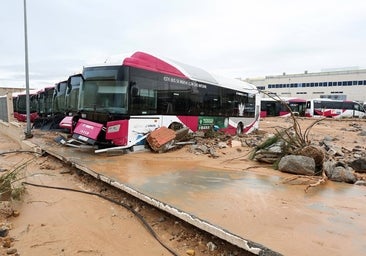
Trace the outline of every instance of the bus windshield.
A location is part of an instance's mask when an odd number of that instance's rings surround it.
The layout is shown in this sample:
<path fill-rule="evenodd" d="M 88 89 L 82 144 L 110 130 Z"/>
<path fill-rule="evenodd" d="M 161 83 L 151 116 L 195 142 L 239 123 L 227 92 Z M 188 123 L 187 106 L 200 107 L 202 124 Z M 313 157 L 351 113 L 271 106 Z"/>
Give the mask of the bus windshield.
<path fill-rule="evenodd" d="M 21 113 L 26 113 L 26 95 L 19 95 L 18 97 L 17 106 L 17 110 Z M 29 95 L 30 105 L 30 112 L 36 112 L 37 110 L 37 100 L 36 95 Z"/>
<path fill-rule="evenodd" d="M 114 113 L 119 114 L 123 114 L 127 113 L 127 101 L 126 97 L 127 87 L 128 83 L 124 81 L 106 80 L 87 80 L 83 82 L 82 88 L 80 94 L 80 109 L 88 111 L 103 112 Z"/>

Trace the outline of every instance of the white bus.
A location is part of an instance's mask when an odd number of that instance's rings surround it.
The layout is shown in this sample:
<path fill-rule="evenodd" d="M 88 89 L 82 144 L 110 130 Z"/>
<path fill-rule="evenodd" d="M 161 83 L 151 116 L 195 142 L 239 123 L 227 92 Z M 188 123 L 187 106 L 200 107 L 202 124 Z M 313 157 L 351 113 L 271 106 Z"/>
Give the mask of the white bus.
<path fill-rule="evenodd" d="M 325 99 L 319 98 L 321 99 L 315 99 L 307 100 L 306 107 L 305 116 L 310 117 L 326 117 L 341 118 L 345 117 L 349 118 L 351 117 L 364 118 L 366 114 L 362 104 L 354 101 L 335 100 L 331 99 Z"/>

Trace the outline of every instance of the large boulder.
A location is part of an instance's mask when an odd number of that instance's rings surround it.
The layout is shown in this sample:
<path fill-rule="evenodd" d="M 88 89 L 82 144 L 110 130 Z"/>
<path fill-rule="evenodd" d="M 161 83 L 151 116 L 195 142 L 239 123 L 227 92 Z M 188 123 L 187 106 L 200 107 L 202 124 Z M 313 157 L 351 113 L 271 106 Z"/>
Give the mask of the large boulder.
<path fill-rule="evenodd" d="M 278 168 L 280 171 L 290 173 L 301 175 L 315 175 L 315 172 L 316 168 L 314 159 L 311 157 L 299 155 L 288 155 L 283 157 L 282 157 L 279 163 Z"/>

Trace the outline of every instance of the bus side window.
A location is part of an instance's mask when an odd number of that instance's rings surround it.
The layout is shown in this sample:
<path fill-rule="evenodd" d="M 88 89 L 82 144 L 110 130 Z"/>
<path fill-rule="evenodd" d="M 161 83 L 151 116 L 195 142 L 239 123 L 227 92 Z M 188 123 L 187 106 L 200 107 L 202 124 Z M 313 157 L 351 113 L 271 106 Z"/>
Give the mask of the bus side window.
<path fill-rule="evenodd" d="M 167 105 L 166 114 L 172 114 L 173 112 L 173 107 L 172 103 L 168 102 Z"/>
<path fill-rule="evenodd" d="M 131 96 L 133 97 L 137 97 L 138 95 L 138 89 L 134 84 L 131 88 Z"/>

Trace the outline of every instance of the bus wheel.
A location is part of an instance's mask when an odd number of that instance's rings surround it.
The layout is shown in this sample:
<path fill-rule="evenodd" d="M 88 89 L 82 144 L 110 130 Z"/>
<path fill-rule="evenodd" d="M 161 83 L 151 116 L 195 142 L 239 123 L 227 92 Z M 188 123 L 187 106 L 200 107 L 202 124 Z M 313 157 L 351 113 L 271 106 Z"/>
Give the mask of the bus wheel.
<path fill-rule="evenodd" d="M 236 135 L 242 135 L 243 133 L 243 129 L 244 131 L 243 126 L 244 125 L 240 122 L 237 127 L 236 131 Z"/>
<path fill-rule="evenodd" d="M 178 122 L 172 122 L 168 127 L 168 128 L 173 130 L 176 131 L 177 131 L 183 128 L 183 124 L 182 124 Z"/>

